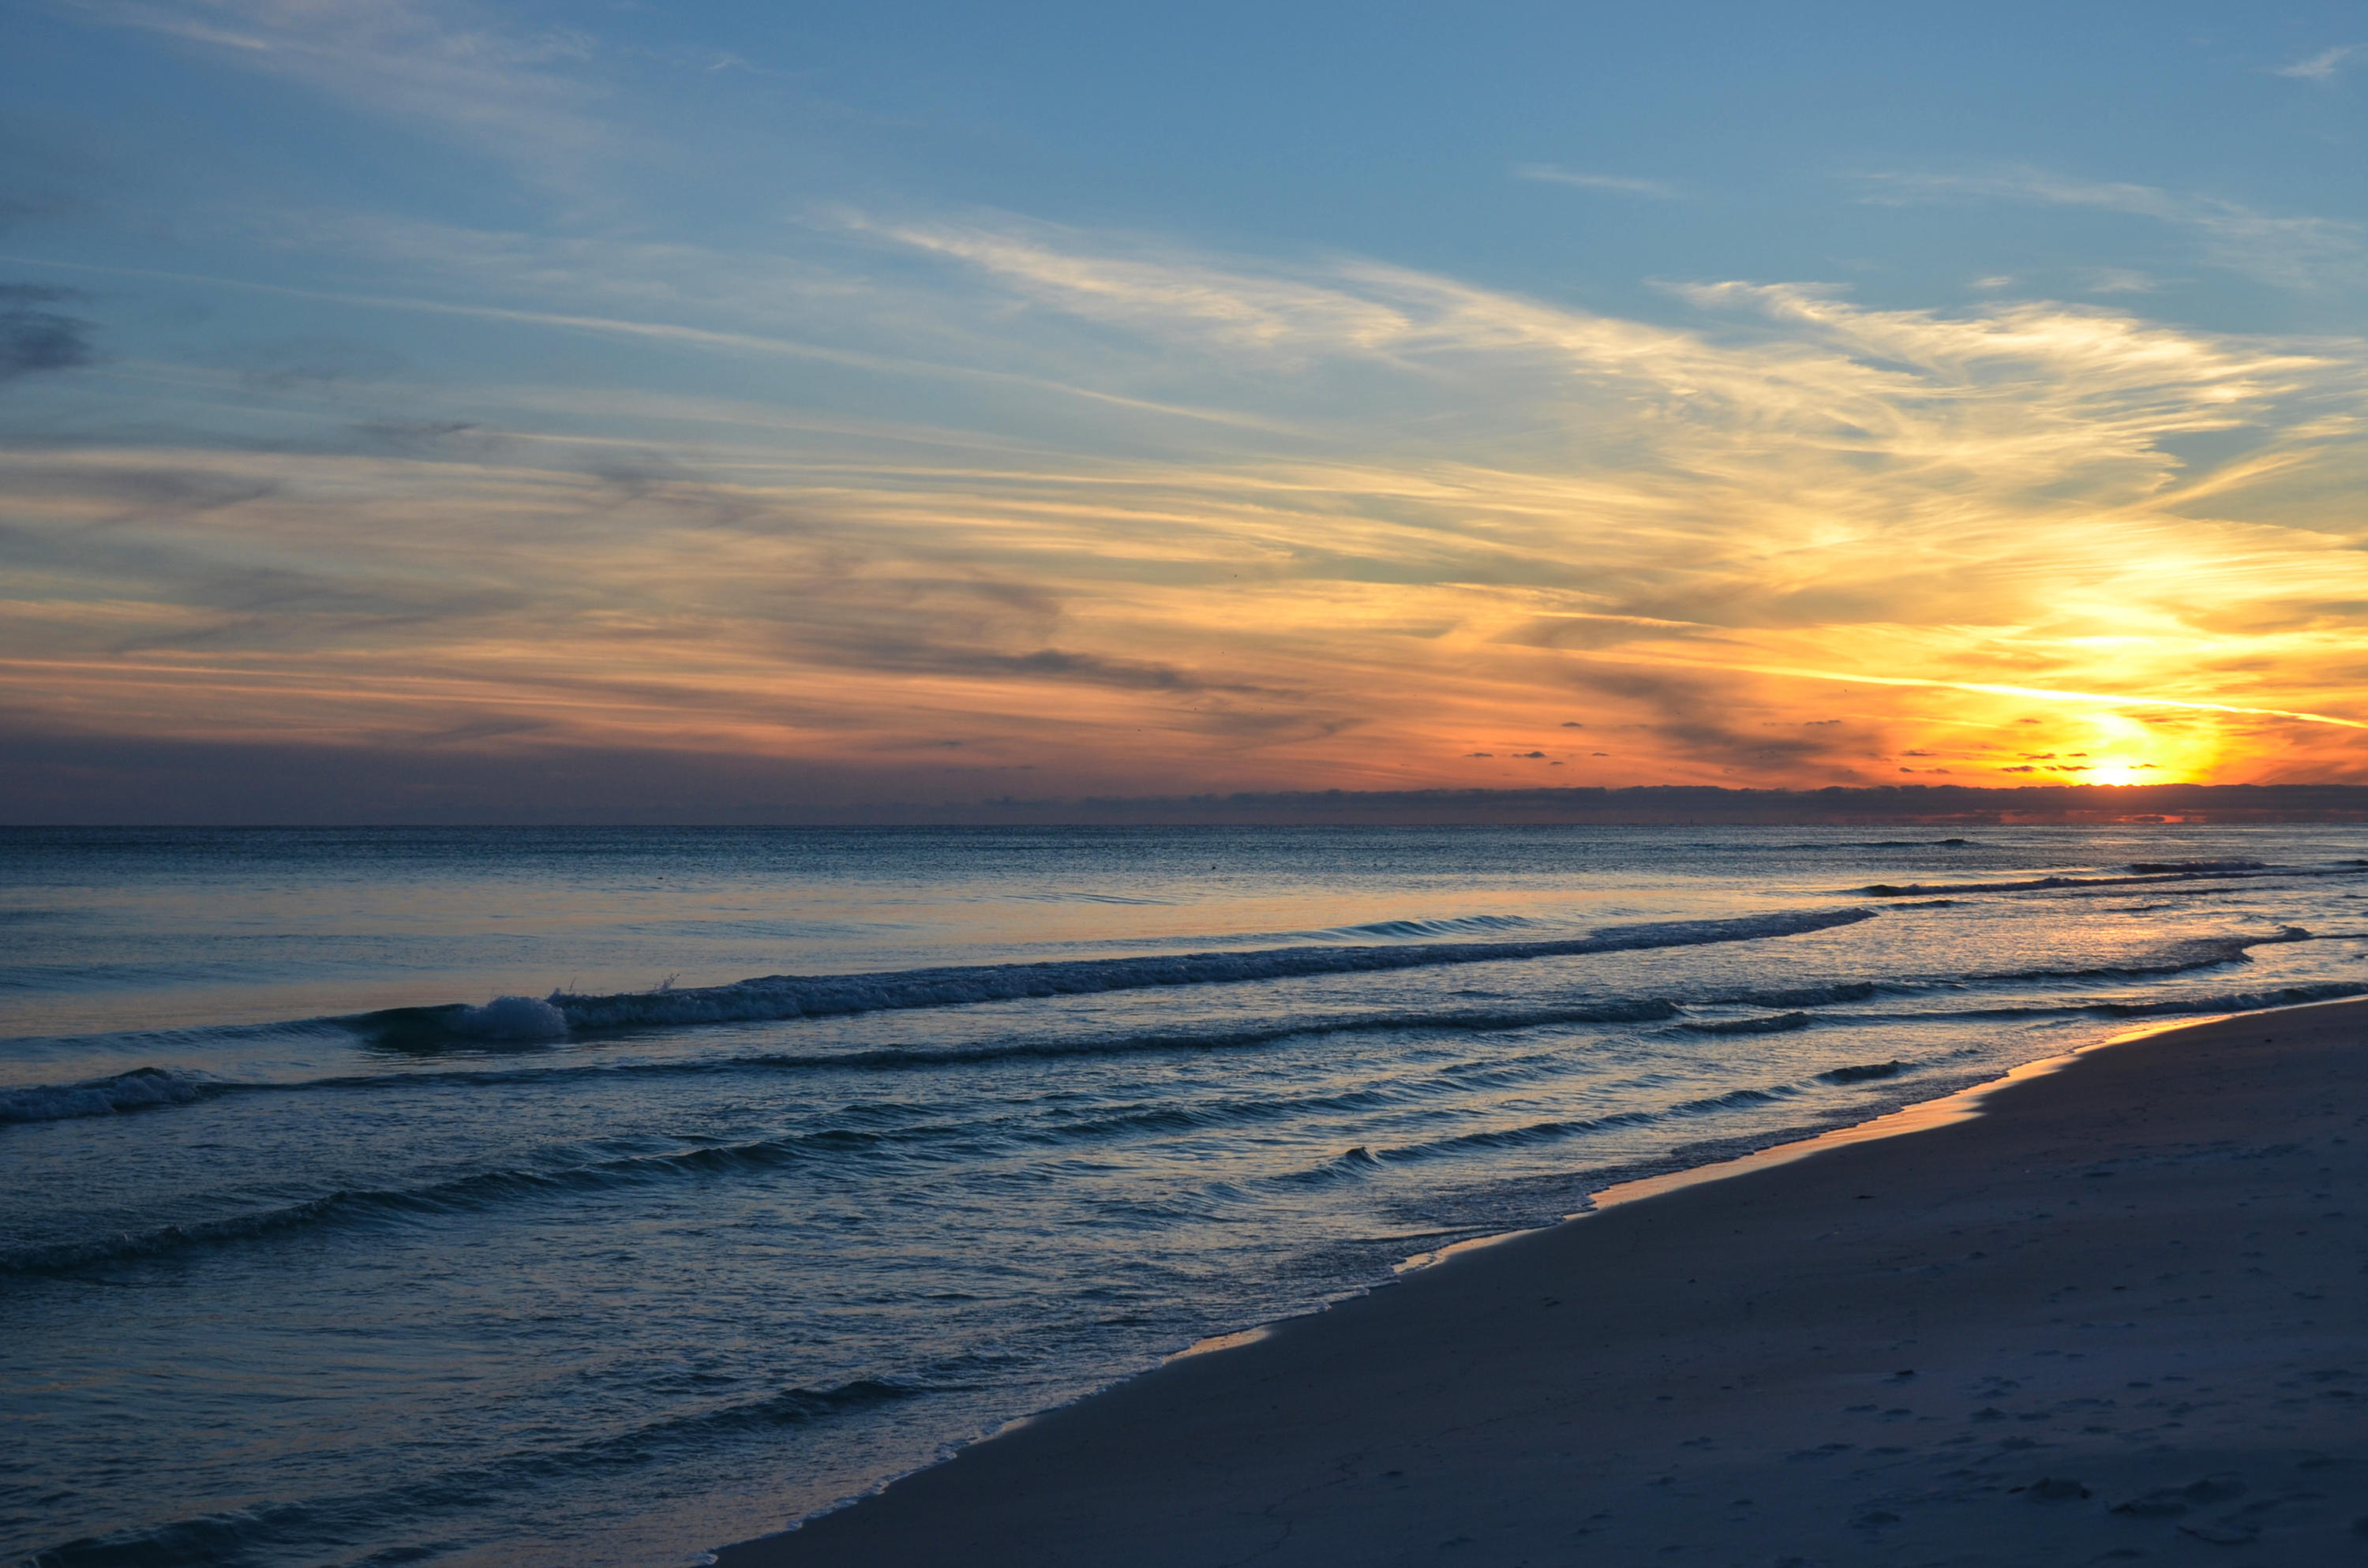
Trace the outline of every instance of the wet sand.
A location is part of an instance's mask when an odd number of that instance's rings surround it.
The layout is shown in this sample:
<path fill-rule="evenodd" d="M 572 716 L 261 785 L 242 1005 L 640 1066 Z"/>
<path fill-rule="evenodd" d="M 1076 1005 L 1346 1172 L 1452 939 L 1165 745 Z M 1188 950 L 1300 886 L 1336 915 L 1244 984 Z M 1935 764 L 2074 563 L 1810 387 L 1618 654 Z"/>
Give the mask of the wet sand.
<path fill-rule="evenodd" d="M 1850 1142 L 1634 1198 L 1577 1221 L 1477 1249 L 1234 1348 L 1189 1358 L 1023 1426 L 798 1530 L 724 1550 L 723 1568 L 938 1565 L 1631 1564 L 2368 1563 L 2368 1000 L 2248 1015 L 2110 1047 L 1988 1092 L 1982 1114 L 1896 1137 Z"/>

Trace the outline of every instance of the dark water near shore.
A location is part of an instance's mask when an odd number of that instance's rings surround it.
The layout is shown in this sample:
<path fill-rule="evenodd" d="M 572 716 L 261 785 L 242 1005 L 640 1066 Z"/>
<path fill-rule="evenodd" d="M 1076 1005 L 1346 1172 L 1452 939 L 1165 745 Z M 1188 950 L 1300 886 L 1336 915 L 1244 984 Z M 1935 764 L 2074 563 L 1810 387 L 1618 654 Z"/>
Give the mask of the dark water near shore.
<path fill-rule="evenodd" d="M 1555 1218 L 1612 1176 L 1693 1163 L 1933 1096 L 2149 1019 L 2368 992 L 2368 829 L 2143 827 L 2100 830 L 689 831 L 6 832 L 0 854 L 0 1560 L 50 1563 L 679 1563 L 866 1488 L 987 1428 L 1140 1369 L 1197 1338 L 1312 1308 L 1448 1241 Z"/>

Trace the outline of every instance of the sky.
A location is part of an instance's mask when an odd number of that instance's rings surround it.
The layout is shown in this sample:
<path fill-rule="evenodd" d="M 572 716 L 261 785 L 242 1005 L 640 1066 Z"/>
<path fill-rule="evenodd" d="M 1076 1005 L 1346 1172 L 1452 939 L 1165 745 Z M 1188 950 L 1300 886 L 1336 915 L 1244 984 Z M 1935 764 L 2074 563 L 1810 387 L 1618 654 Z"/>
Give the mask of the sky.
<path fill-rule="evenodd" d="M 0 52 L 0 821 L 830 820 L 1016 799 L 1552 786 L 2368 781 L 2368 14 L 2357 5 L 1051 5 L 452 4 L 443 0 L 20 0 Z"/>

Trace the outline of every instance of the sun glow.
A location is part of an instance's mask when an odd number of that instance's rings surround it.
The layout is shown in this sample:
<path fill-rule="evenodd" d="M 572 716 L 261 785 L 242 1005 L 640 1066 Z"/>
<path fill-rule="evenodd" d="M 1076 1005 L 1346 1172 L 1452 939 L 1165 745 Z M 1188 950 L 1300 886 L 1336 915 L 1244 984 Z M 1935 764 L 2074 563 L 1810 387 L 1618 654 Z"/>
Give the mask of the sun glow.
<path fill-rule="evenodd" d="M 864 361 L 942 393 L 915 425 L 700 395 L 507 385 L 442 421 L 361 430 L 362 449 L 75 446 L 10 461 L 0 506 L 47 575 L 0 608 L 0 699 L 49 734 L 389 748 L 507 764 L 536 755 L 711 755 L 793 761 L 815 789 L 949 801 L 1058 793 L 1597 786 L 2079 786 L 2368 777 L 2368 723 L 2354 674 L 2368 552 L 2331 547 L 2323 526 L 2368 458 L 2352 424 L 2314 412 L 2360 394 L 2368 350 L 2223 335 L 2042 301 L 1954 311 L 1861 309 L 1839 291 L 1739 285 L 1681 292 L 1682 324 L 1615 319 L 1380 265 L 1258 265 L 1013 224 L 865 232 L 938 267 L 936 294 L 874 303 L 883 346 L 938 308 L 983 362 Z M 593 301 L 482 328 L 523 338 L 633 336 L 700 377 L 790 330 L 754 307 L 741 336 L 610 319 Z M 1090 354 L 1058 337 L 987 341 L 977 323 L 1089 324 Z M 2242 431 L 2251 455 L 2207 465 L 2171 437 Z M 210 371 L 225 399 L 263 395 L 228 371 Z M 993 421 L 962 401 L 982 384 L 1000 389 Z"/>

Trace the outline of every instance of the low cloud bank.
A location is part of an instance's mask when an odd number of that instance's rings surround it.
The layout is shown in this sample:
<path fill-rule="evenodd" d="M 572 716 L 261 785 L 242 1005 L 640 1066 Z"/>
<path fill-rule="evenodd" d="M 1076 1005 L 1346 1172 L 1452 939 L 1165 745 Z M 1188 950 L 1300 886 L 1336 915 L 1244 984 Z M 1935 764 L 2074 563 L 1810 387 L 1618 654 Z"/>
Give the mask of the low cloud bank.
<path fill-rule="evenodd" d="M 1146 799 L 988 801 L 980 820 L 1097 823 L 1471 824 L 1891 824 L 1930 825 L 2123 822 L 2201 823 L 2368 821 L 2368 785 L 2203 785 L 2037 786 L 2004 789 L 1915 785 L 1789 790 L 1691 786 L 1509 790 L 1254 793 Z"/>
<path fill-rule="evenodd" d="M 2017 823 L 2368 821 L 2368 785 L 2036 785 L 2004 789 L 1918 784 L 1793 790 L 1695 786 L 1243 792 L 1148 796 L 985 793 L 940 786 L 932 793 L 907 777 L 785 759 L 672 752 L 560 748 L 507 754 L 427 749 L 215 744 L 49 734 L 0 732 L 0 825 L 665 824 L 810 825 L 1449 824 L 1917 824 L 1938 827 Z"/>

